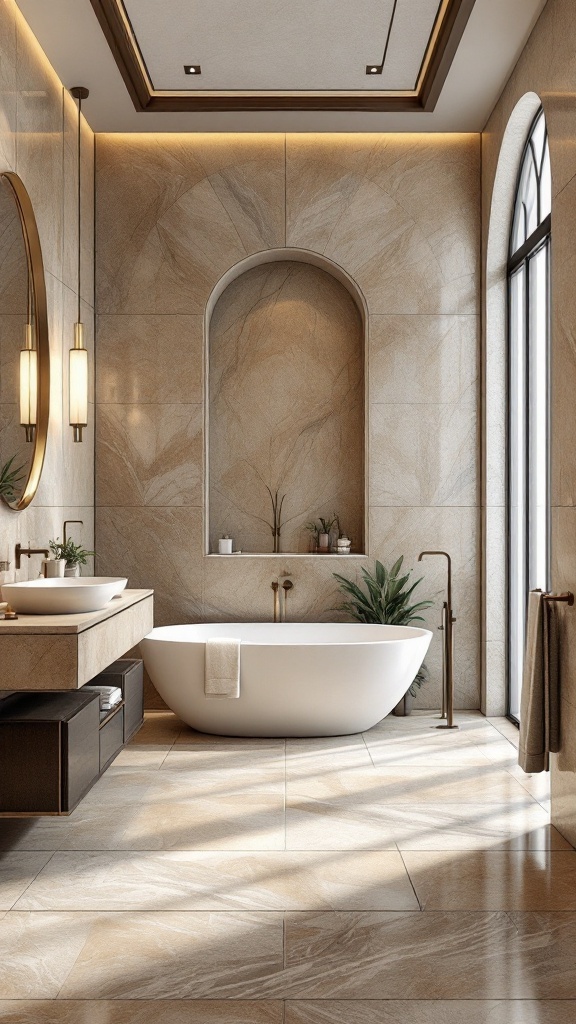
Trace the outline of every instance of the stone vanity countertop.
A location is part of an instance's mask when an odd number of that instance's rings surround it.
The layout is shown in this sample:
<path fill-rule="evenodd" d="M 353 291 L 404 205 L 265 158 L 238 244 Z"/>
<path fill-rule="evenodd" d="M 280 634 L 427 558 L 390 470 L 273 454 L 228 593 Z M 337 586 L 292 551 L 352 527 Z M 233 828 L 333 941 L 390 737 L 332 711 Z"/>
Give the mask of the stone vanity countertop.
<path fill-rule="evenodd" d="M 0 619 L 0 635 L 5 634 L 79 634 L 101 622 L 106 620 L 142 601 L 153 596 L 154 591 L 150 589 L 142 589 L 134 590 L 126 589 L 119 595 L 113 598 L 103 609 L 94 612 L 54 615 L 41 615 L 19 614 L 17 619 Z"/>

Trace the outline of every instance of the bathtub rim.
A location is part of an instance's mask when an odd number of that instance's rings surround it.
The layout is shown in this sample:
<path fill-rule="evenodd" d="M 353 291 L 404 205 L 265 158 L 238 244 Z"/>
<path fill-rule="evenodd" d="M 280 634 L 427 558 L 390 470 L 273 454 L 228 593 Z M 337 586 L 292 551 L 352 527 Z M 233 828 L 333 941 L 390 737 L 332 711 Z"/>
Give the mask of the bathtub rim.
<path fill-rule="evenodd" d="M 199 638 L 177 636 L 157 635 L 167 631 L 222 626 L 231 627 L 227 637 L 239 639 L 242 646 L 265 647 L 350 647 L 385 646 L 430 637 L 429 644 L 434 636 L 433 631 L 423 627 L 371 623 L 299 623 L 218 622 L 214 623 L 187 623 L 167 625 L 155 627 L 139 642 L 151 641 L 178 644 L 204 645 L 209 637 Z M 235 627 L 275 627 L 279 629 L 284 627 L 317 626 L 347 626 L 355 629 L 368 628 L 386 628 L 406 631 L 404 635 L 386 639 L 346 639 L 304 640 L 295 638 L 291 641 L 287 639 L 276 640 L 264 638 L 256 640 L 233 637 Z"/>

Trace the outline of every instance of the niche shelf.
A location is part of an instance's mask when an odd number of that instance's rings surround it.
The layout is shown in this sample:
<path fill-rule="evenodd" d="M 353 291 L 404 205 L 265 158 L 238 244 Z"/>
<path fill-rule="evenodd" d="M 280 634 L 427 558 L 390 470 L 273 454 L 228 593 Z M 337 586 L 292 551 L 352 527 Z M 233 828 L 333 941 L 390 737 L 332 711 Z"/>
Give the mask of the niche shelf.
<path fill-rule="evenodd" d="M 340 268 L 318 254 L 284 248 L 256 255 L 229 271 L 209 301 L 206 322 L 207 366 L 206 481 L 207 525 L 204 551 L 208 557 L 224 558 L 363 558 L 366 544 L 365 502 L 365 342 L 366 320 L 365 303 L 357 286 Z M 351 537 L 355 551 L 347 556 L 307 552 L 306 523 L 337 511 L 342 529 Z M 285 496 L 282 512 L 282 543 L 293 551 L 271 552 L 272 501 L 268 490 Z M 231 535 L 243 554 L 221 556 L 217 550 L 220 535 Z"/>

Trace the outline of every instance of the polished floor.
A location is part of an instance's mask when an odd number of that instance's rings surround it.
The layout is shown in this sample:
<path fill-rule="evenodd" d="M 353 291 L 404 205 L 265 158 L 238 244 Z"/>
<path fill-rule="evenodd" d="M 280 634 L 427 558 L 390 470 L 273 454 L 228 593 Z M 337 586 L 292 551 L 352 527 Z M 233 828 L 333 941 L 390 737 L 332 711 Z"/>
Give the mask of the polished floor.
<path fill-rule="evenodd" d="M 69 818 L 2 819 L 0 831 L 0 1020 L 23 1024 L 447 1024 L 572 1024 L 576 1021 L 576 853 L 549 823 L 546 778 L 525 776 L 518 768 L 509 724 L 473 713 L 459 714 L 459 731 L 437 731 L 431 714 L 386 720 L 365 735 L 315 740 L 249 740 L 208 737 L 193 733 L 170 714 L 157 712 Z"/>

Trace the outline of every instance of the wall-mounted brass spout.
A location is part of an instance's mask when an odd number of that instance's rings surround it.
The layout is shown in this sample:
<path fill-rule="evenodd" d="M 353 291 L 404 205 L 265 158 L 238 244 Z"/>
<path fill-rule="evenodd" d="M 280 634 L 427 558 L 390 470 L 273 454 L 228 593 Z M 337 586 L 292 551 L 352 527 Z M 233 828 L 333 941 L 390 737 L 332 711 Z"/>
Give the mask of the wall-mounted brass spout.
<path fill-rule="evenodd" d="M 18 570 L 21 566 L 21 557 L 26 555 L 29 559 L 34 554 L 40 554 L 47 558 L 51 557 L 49 549 L 32 549 L 29 544 L 27 549 L 22 548 L 21 544 L 17 543 L 15 547 L 15 566 Z"/>
<path fill-rule="evenodd" d="M 443 689 L 442 712 L 441 717 L 446 717 L 446 724 L 441 724 L 436 728 L 454 729 L 458 728 L 453 719 L 454 710 L 453 645 L 453 625 L 456 621 L 452 611 L 452 565 L 451 556 L 445 551 L 422 551 L 417 558 L 420 562 L 424 556 L 441 556 L 446 558 L 448 566 L 447 587 L 447 599 L 443 605 L 443 619 L 442 623 L 443 637 Z"/>

